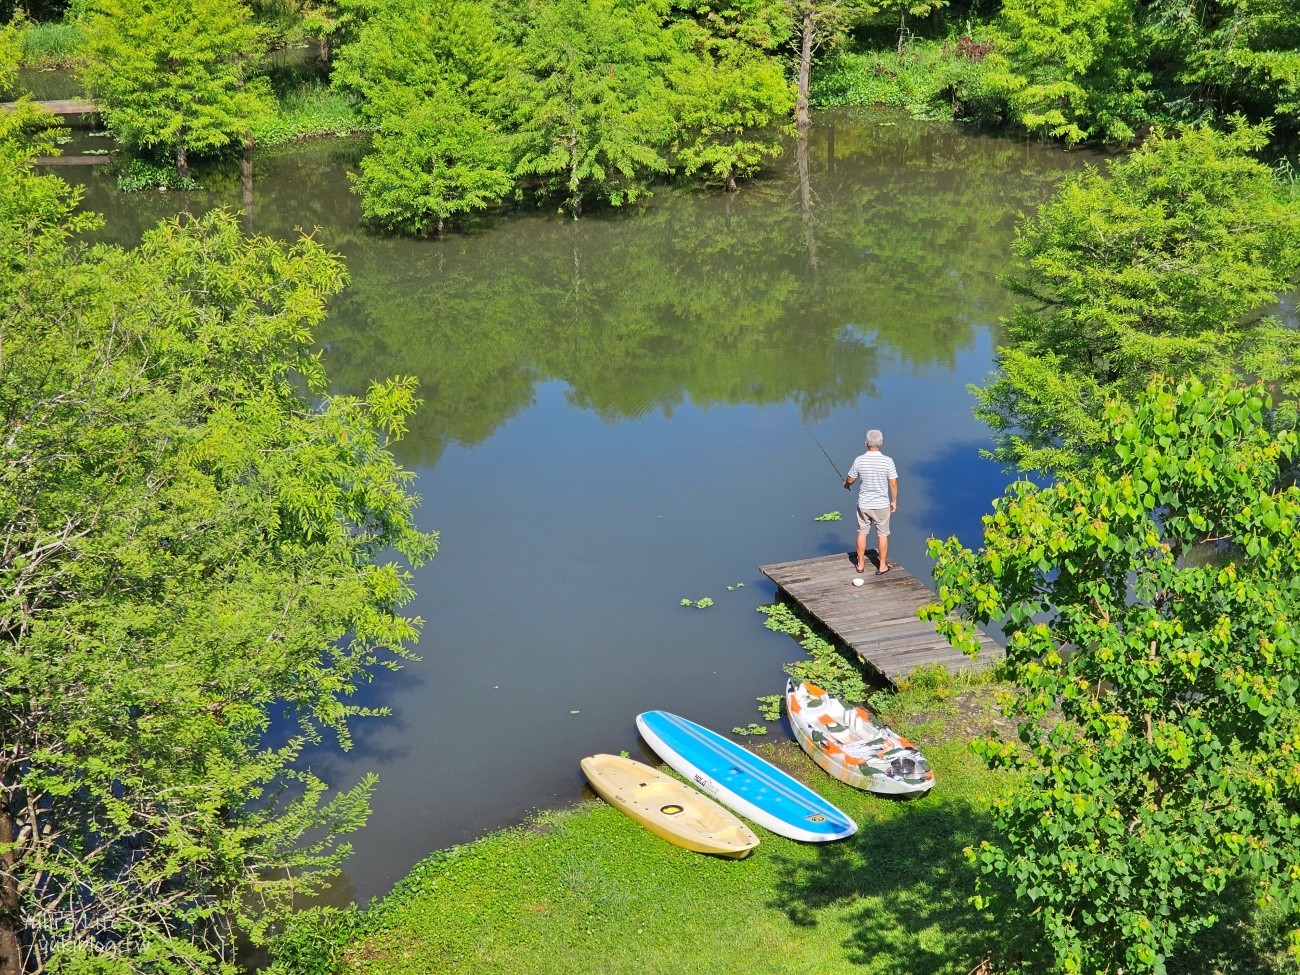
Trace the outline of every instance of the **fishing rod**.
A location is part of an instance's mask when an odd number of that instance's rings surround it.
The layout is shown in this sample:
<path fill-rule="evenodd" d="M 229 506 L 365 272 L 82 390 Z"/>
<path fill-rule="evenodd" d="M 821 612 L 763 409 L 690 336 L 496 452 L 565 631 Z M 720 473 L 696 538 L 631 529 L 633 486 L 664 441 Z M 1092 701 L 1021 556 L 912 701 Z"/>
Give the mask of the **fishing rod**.
<path fill-rule="evenodd" d="M 845 476 L 839 470 L 837 466 L 824 447 L 806 423 L 801 418 L 801 424 L 820 449 L 839 477 L 843 480 Z"/>

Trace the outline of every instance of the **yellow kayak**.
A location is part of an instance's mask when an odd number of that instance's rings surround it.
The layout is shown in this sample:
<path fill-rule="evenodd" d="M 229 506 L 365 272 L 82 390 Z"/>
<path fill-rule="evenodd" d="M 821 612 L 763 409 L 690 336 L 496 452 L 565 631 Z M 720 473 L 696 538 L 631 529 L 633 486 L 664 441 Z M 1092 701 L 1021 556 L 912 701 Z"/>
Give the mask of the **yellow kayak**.
<path fill-rule="evenodd" d="M 651 832 L 672 843 L 689 850 L 733 858 L 742 858 L 759 844 L 759 839 L 740 819 L 710 799 L 677 780 L 635 760 L 608 754 L 601 754 L 582 759 L 581 767 L 592 787 L 603 799 Z"/>

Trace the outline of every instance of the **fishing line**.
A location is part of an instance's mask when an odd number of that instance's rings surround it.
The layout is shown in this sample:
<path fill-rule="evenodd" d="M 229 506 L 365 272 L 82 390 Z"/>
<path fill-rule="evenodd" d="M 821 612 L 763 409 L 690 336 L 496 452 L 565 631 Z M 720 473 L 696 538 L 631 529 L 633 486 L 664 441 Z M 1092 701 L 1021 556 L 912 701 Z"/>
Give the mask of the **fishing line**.
<path fill-rule="evenodd" d="M 820 449 L 839 477 L 843 480 L 844 476 L 839 470 L 837 466 L 829 454 L 813 432 L 801 418 L 801 424 Z"/>

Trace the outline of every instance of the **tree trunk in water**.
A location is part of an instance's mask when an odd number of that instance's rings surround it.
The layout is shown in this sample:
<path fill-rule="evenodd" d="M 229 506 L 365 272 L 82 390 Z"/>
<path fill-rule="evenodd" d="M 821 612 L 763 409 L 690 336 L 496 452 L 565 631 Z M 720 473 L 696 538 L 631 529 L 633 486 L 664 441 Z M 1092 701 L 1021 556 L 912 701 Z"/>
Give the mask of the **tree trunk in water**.
<path fill-rule="evenodd" d="M 176 166 L 178 174 L 182 180 L 188 180 L 189 178 L 187 151 L 183 143 L 177 146 L 176 161 Z"/>
<path fill-rule="evenodd" d="M 815 25 L 812 10 L 805 10 L 803 21 L 797 82 L 796 123 L 801 130 L 806 129 L 810 122 L 809 99 L 810 77 Z"/>
<path fill-rule="evenodd" d="M 574 220 L 578 219 L 581 212 L 581 197 L 579 191 L 580 179 L 578 173 L 578 137 L 575 132 L 570 138 L 569 150 L 570 154 L 570 178 L 569 183 L 570 195 L 569 202 Z"/>
<path fill-rule="evenodd" d="M 725 183 L 725 191 L 729 193 L 735 193 L 737 190 L 737 183 L 735 178 L 734 171 L 728 171 Z"/>
<path fill-rule="evenodd" d="M 796 157 L 799 182 L 801 211 L 809 269 L 815 278 L 818 267 L 817 245 L 813 223 L 813 197 L 811 185 L 808 140 L 808 132 L 806 127 L 800 127 L 797 132 L 796 143 Z"/>
<path fill-rule="evenodd" d="M 21 898 L 16 877 L 14 873 L 17 859 L 14 850 L 0 855 L 0 975 L 23 975 L 23 950 L 22 933 L 24 929 L 21 917 Z M 0 807 L 0 843 L 11 844 L 15 836 L 15 824 L 6 804 Z"/>
<path fill-rule="evenodd" d="M 243 203 L 246 233 L 253 233 L 253 159 L 254 141 L 253 136 L 250 132 L 245 134 L 245 150 L 241 164 L 241 183 L 243 194 Z"/>

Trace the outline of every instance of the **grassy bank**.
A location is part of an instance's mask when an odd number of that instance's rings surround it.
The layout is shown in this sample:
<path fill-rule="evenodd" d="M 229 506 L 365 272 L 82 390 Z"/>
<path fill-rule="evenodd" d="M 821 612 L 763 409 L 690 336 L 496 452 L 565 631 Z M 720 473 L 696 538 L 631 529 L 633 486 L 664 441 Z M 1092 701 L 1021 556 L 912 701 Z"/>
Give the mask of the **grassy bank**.
<path fill-rule="evenodd" d="M 938 785 L 931 795 L 912 801 L 889 801 L 854 790 L 824 775 L 793 743 L 757 743 L 755 749 L 819 790 L 861 823 L 857 837 L 829 847 L 799 844 L 762 831 L 762 845 L 745 861 L 728 861 L 689 853 L 657 839 L 605 804 L 595 801 L 436 855 L 421 863 L 391 895 L 366 913 L 331 914 L 332 931 L 315 918 L 303 919 L 285 946 L 280 971 L 311 975 L 337 971 L 357 975 L 588 973 L 757 973 L 787 975 L 841 972 L 965 975 L 982 957 L 987 926 L 967 901 L 974 883 L 962 849 L 988 833 L 987 800 L 999 783 L 967 750 L 966 739 L 997 719 L 992 686 L 985 683 L 947 697 L 916 690 L 900 697 L 892 720 L 917 740 L 936 768 Z"/>
<path fill-rule="evenodd" d="M 35 69 L 70 68 L 76 65 L 80 59 L 85 40 L 84 31 L 74 22 L 55 21 L 42 23 L 27 22 L 22 31 L 22 63 L 24 67 Z"/>
<path fill-rule="evenodd" d="M 947 120 L 969 118 L 987 123 L 999 121 L 1000 103 L 988 86 L 985 59 L 990 47 L 977 36 L 943 40 L 917 40 L 908 44 L 901 56 L 893 49 L 842 52 L 817 68 L 810 93 L 816 106 L 885 106 L 907 110 L 913 117 L 924 120 Z"/>
<path fill-rule="evenodd" d="M 307 138 L 349 135 L 362 130 L 362 123 L 349 99 L 329 89 L 324 81 L 281 92 L 276 92 L 277 108 L 275 115 L 257 127 L 254 134 L 258 145 L 262 147 L 272 147 Z"/>

